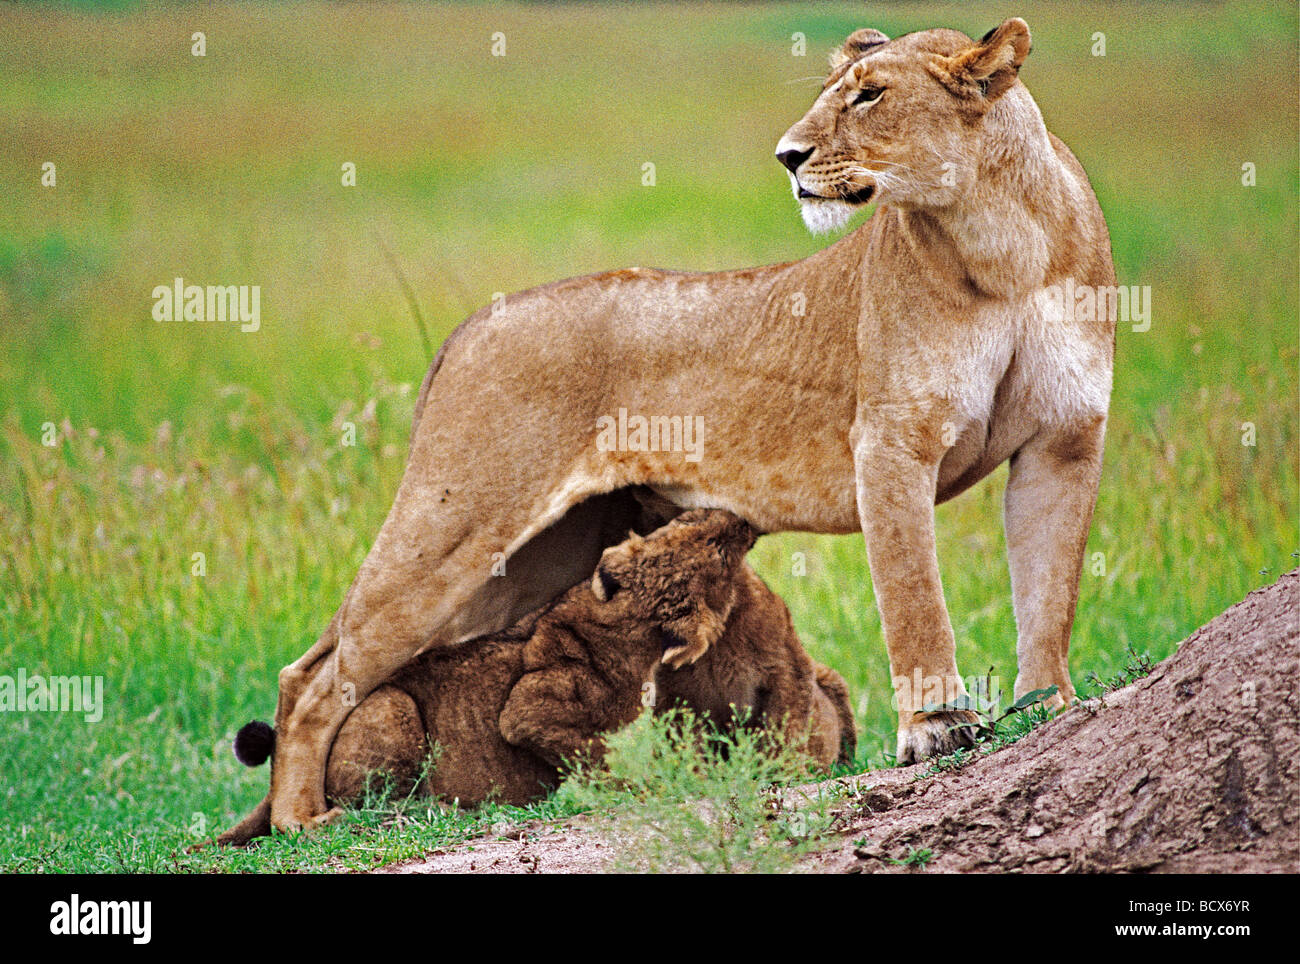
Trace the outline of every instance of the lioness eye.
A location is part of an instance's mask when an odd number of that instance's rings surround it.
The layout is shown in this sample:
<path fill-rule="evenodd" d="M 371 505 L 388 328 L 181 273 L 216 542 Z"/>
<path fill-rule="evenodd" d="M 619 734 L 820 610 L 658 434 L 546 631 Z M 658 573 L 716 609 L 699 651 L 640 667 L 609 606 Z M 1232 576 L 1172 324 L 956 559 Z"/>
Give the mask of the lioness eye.
<path fill-rule="evenodd" d="M 883 87 L 868 86 L 861 89 L 853 102 L 855 105 L 872 102 L 880 98 L 884 91 Z"/>

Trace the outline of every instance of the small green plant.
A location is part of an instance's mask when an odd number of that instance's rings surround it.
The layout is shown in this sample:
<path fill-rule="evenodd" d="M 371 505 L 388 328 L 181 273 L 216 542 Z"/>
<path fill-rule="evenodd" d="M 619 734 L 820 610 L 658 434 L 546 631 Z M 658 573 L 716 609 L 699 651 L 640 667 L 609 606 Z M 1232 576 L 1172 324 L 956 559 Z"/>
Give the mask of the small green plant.
<path fill-rule="evenodd" d="M 943 756 L 932 758 L 927 774 L 960 771 L 975 755 L 975 751 L 967 747 L 960 747 L 951 753 Z"/>
<path fill-rule="evenodd" d="M 899 866 L 905 866 L 924 869 L 934 856 L 933 852 L 928 848 L 917 849 L 909 847 L 908 852 L 902 859 L 886 858 L 889 863 Z"/>
<path fill-rule="evenodd" d="M 362 796 L 345 809 L 345 819 L 352 824 L 376 829 L 393 825 L 400 827 L 410 821 L 410 814 L 428 806 L 428 799 L 422 799 L 422 790 L 443 749 L 440 744 L 434 742 L 423 760 L 414 781 L 405 794 L 398 794 L 394 777 L 388 770 L 379 769 L 368 772 L 364 781 Z"/>
<path fill-rule="evenodd" d="M 739 725 L 730 731 L 716 730 L 683 708 L 658 716 L 648 713 L 608 738 L 605 759 L 599 767 L 574 770 L 557 793 L 556 800 L 568 808 L 608 812 L 619 851 L 616 869 L 661 872 L 778 872 L 790 869 L 799 855 L 813 848 L 830 827 L 829 800 L 821 797 L 813 807 L 789 807 L 779 788 L 809 780 L 807 759 L 762 730 Z"/>
<path fill-rule="evenodd" d="M 961 695 L 949 703 L 923 705 L 922 711 L 928 713 L 965 711 L 975 714 L 975 721 L 953 725 L 952 729 L 972 729 L 977 742 L 996 743 L 1000 746 L 1012 742 L 1050 717 L 1045 702 L 1058 692 L 1058 687 L 1054 685 L 1026 693 L 995 717 L 1001 694 L 988 694 L 989 685 L 987 676 L 983 686 L 977 687 L 974 693 Z M 1008 720 L 1021 722 L 1022 726 L 1016 726 Z M 1026 722 L 1033 724 L 1026 727 L 1022 724 Z"/>
<path fill-rule="evenodd" d="M 1089 699 L 1115 691 L 1149 675 L 1156 665 L 1149 652 L 1138 653 L 1130 643 L 1126 650 L 1126 661 L 1124 666 L 1119 672 L 1104 680 L 1095 672 L 1090 672 L 1085 676 L 1084 683 Z"/>

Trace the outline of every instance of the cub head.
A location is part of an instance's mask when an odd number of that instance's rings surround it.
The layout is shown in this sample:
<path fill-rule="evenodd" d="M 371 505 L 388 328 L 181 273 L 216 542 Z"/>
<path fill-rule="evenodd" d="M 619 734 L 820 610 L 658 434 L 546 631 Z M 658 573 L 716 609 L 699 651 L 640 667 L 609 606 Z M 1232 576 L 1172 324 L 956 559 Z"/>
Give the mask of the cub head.
<path fill-rule="evenodd" d="M 1030 51 L 1030 33 L 1023 19 L 1011 18 L 976 42 L 956 30 L 936 29 L 909 34 L 893 40 L 874 28 L 855 31 L 831 57 L 831 70 L 815 103 L 783 136 L 775 149 L 777 158 L 787 169 L 807 227 L 819 233 L 842 227 L 857 209 L 873 201 L 938 208 L 952 204 L 972 188 L 983 152 L 986 129 L 1004 121 L 994 117 L 994 106 L 1018 85 L 1018 70 Z M 1021 84 L 1014 101 L 1029 97 Z"/>
<path fill-rule="evenodd" d="M 742 519 L 723 509 L 689 510 L 644 538 L 632 534 L 624 543 L 606 549 L 592 578 L 591 591 L 600 601 L 626 611 L 626 616 L 654 623 L 661 634 L 662 661 L 673 669 L 696 661 L 722 636 L 735 598 L 735 578 L 758 534 Z"/>

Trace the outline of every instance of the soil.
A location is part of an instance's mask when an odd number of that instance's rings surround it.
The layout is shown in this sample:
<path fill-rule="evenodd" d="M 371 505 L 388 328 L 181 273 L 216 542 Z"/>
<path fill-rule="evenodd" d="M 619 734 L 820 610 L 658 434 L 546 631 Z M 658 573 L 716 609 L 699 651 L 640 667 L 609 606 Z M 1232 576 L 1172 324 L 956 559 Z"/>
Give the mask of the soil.
<path fill-rule="evenodd" d="M 1077 705 L 1003 750 L 974 758 L 958 771 L 928 775 L 928 763 L 838 779 L 837 823 L 824 848 L 802 859 L 799 870 L 817 873 L 934 872 L 1300 872 L 1300 569 L 1249 596 L 1194 633 L 1148 676 L 1107 695 Z M 607 870 L 615 852 L 605 821 L 577 820 L 512 828 L 509 837 L 484 839 L 381 871 L 392 873 L 581 873 Z M 788 805 L 829 786 L 824 784 L 787 790 Z M 930 851 L 924 866 L 906 863 L 908 856 Z"/>

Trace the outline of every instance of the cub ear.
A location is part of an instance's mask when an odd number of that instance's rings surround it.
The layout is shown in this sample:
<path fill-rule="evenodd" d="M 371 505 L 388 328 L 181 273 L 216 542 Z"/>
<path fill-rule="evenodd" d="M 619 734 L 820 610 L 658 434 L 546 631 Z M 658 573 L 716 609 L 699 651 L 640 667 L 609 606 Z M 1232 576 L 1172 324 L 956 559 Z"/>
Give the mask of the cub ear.
<path fill-rule="evenodd" d="M 592 581 L 592 593 L 600 602 L 608 602 L 622 587 L 614 575 L 602 563 L 594 573 Z"/>
<path fill-rule="evenodd" d="M 629 531 L 626 539 L 621 543 L 605 548 L 591 581 L 592 592 L 599 601 L 607 602 L 623 585 L 613 573 L 622 565 L 626 565 L 632 558 L 635 551 L 645 540 L 633 531 Z"/>
<path fill-rule="evenodd" d="M 935 57 L 930 71 L 954 93 L 967 95 L 976 90 L 987 102 L 996 99 L 1015 83 L 1020 67 L 1031 50 L 1031 37 L 1026 21 L 1012 17 L 987 34 L 972 47 L 951 57 Z"/>
<path fill-rule="evenodd" d="M 724 557 L 729 565 L 734 565 L 742 561 L 755 544 L 758 534 L 756 530 L 745 520 L 739 517 L 733 517 L 724 529 L 722 535 L 722 549 Z"/>
<path fill-rule="evenodd" d="M 704 599 L 697 596 L 688 612 L 677 618 L 665 622 L 662 626 L 662 663 L 672 669 L 677 669 L 695 662 L 707 652 L 722 636 L 725 630 L 731 607 L 729 598 L 723 612 L 718 611 Z"/>
<path fill-rule="evenodd" d="M 873 28 L 864 28 L 856 31 L 848 37 L 841 48 L 832 52 L 829 59 L 830 66 L 833 70 L 850 61 L 855 60 L 864 55 L 870 49 L 883 43 L 887 43 L 890 39 L 885 33 Z"/>

